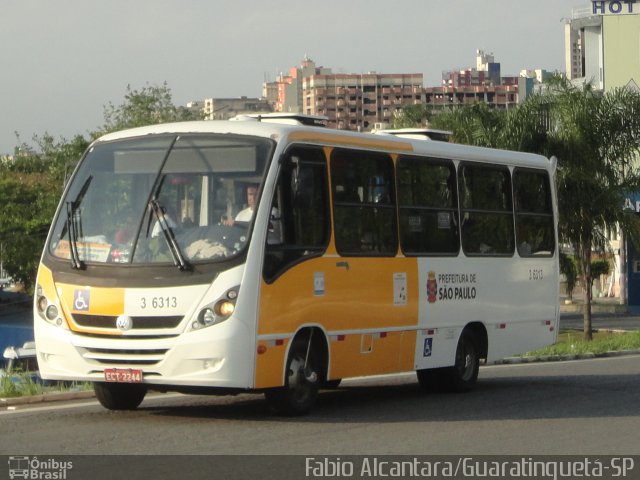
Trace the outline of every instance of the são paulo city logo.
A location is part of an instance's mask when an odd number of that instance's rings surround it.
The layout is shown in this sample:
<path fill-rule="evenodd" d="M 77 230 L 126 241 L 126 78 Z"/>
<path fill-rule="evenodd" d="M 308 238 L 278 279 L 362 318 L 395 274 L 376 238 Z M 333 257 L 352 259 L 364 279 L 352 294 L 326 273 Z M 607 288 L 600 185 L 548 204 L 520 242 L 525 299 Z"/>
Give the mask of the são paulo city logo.
<path fill-rule="evenodd" d="M 426 286 L 427 292 L 427 299 L 429 303 L 435 303 L 438 301 L 470 301 L 475 299 L 477 295 L 477 277 L 476 273 L 437 273 L 433 271 L 429 271 L 427 275 L 427 282 Z"/>

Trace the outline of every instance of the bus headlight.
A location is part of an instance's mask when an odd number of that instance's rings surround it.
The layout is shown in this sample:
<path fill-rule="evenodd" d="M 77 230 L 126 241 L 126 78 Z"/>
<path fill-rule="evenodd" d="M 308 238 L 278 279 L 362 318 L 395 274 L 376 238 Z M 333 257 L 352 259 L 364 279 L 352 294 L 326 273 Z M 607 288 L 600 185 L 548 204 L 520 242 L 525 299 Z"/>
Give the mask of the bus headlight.
<path fill-rule="evenodd" d="M 231 301 L 227 300 L 223 300 L 216 303 L 215 307 L 215 312 L 217 316 L 226 317 L 231 316 L 235 310 L 235 304 Z"/>
<path fill-rule="evenodd" d="M 48 320 L 53 321 L 58 317 L 58 308 L 54 305 L 49 305 L 46 309 L 45 315 Z"/>
<path fill-rule="evenodd" d="M 37 308 L 40 313 L 44 313 L 46 311 L 48 304 L 48 300 L 43 296 L 38 296 L 37 301 Z"/>
<path fill-rule="evenodd" d="M 66 328 L 66 324 L 63 320 L 60 314 L 60 310 L 57 304 L 46 296 L 41 286 L 37 284 L 36 293 L 36 310 L 39 316 L 50 323 L 57 326 Z"/>
<path fill-rule="evenodd" d="M 224 296 L 213 303 L 201 309 L 197 317 L 197 322 L 193 322 L 192 329 L 197 329 L 221 323 L 231 317 L 235 310 L 235 305 L 237 298 L 238 286 L 227 291 Z"/>

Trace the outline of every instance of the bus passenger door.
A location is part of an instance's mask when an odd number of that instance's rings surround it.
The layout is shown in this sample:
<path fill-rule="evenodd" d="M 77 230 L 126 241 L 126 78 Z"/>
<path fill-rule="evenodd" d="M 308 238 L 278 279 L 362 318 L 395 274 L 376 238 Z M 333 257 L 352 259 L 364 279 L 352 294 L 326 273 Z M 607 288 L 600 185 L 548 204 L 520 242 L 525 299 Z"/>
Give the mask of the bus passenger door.
<path fill-rule="evenodd" d="M 287 151 L 281 165 L 277 184 L 273 195 L 265 249 L 258 318 L 258 336 L 259 348 L 264 352 L 257 356 L 255 385 L 259 388 L 282 384 L 284 365 L 288 342 L 295 333 L 306 325 L 325 327 L 327 298 L 319 292 L 323 275 L 327 268 L 324 255 L 330 240 L 330 218 L 326 158 L 322 147 L 294 146 Z"/>

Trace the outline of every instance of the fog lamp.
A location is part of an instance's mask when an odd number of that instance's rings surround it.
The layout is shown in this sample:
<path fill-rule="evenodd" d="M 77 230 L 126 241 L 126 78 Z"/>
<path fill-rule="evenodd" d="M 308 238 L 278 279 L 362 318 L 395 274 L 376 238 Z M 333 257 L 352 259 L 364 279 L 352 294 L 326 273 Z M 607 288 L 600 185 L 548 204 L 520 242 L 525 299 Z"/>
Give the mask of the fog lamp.
<path fill-rule="evenodd" d="M 199 315 L 198 317 L 199 323 L 205 326 L 213 325 L 211 324 L 215 323 L 215 319 L 216 320 L 214 311 L 209 308 L 205 308 L 207 309 L 202 310 Z"/>

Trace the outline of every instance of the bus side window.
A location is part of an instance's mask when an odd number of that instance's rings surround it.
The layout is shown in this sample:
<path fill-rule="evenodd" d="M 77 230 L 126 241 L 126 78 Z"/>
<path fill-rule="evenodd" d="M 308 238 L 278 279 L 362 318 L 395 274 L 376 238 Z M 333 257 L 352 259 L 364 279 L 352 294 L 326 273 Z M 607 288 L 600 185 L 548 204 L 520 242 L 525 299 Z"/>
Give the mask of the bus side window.
<path fill-rule="evenodd" d="M 514 196 L 516 216 L 516 239 L 519 255 L 523 257 L 530 256 L 553 255 L 555 248 L 555 241 L 552 204 L 548 172 L 516 168 L 514 172 Z"/>
<path fill-rule="evenodd" d="M 273 200 L 271 204 L 272 222 L 269 227 L 263 273 L 266 282 L 271 282 L 290 267 L 309 258 L 321 255 L 325 250 L 329 240 L 329 214 L 326 159 L 323 150 L 318 148 L 296 146 L 289 150 L 281 168 Z M 277 231 L 278 241 L 273 241 Z"/>
<path fill-rule="evenodd" d="M 508 168 L 493 165 L 462 163 L 459 168 L 459 177 L 460 210 L 462 226 L 462 246 L 466 255 L 514 255 L 514 238 L 511 178 Z"/>
<path fill-rule="evenodd" d="M 374 152 L 339 149 L 335 149 L 331 156 L 331 176 L 333 196 L 335 241 L 338 253 L 343 256 L 395 256 L 397 249 L 397 235 L 395 205 L 395 186 L 393 162 L 389 155 Z"/>
<path fill-rule="evenodd" d="M 457 255 L 459 251 L 458 211 L 457 192 L 455 176 L 455 168 L 452 161 L 432 158 L 403 156 L 398 159 L 397 167 L 400 237 L 402 250 L 405 255 Z"/>

